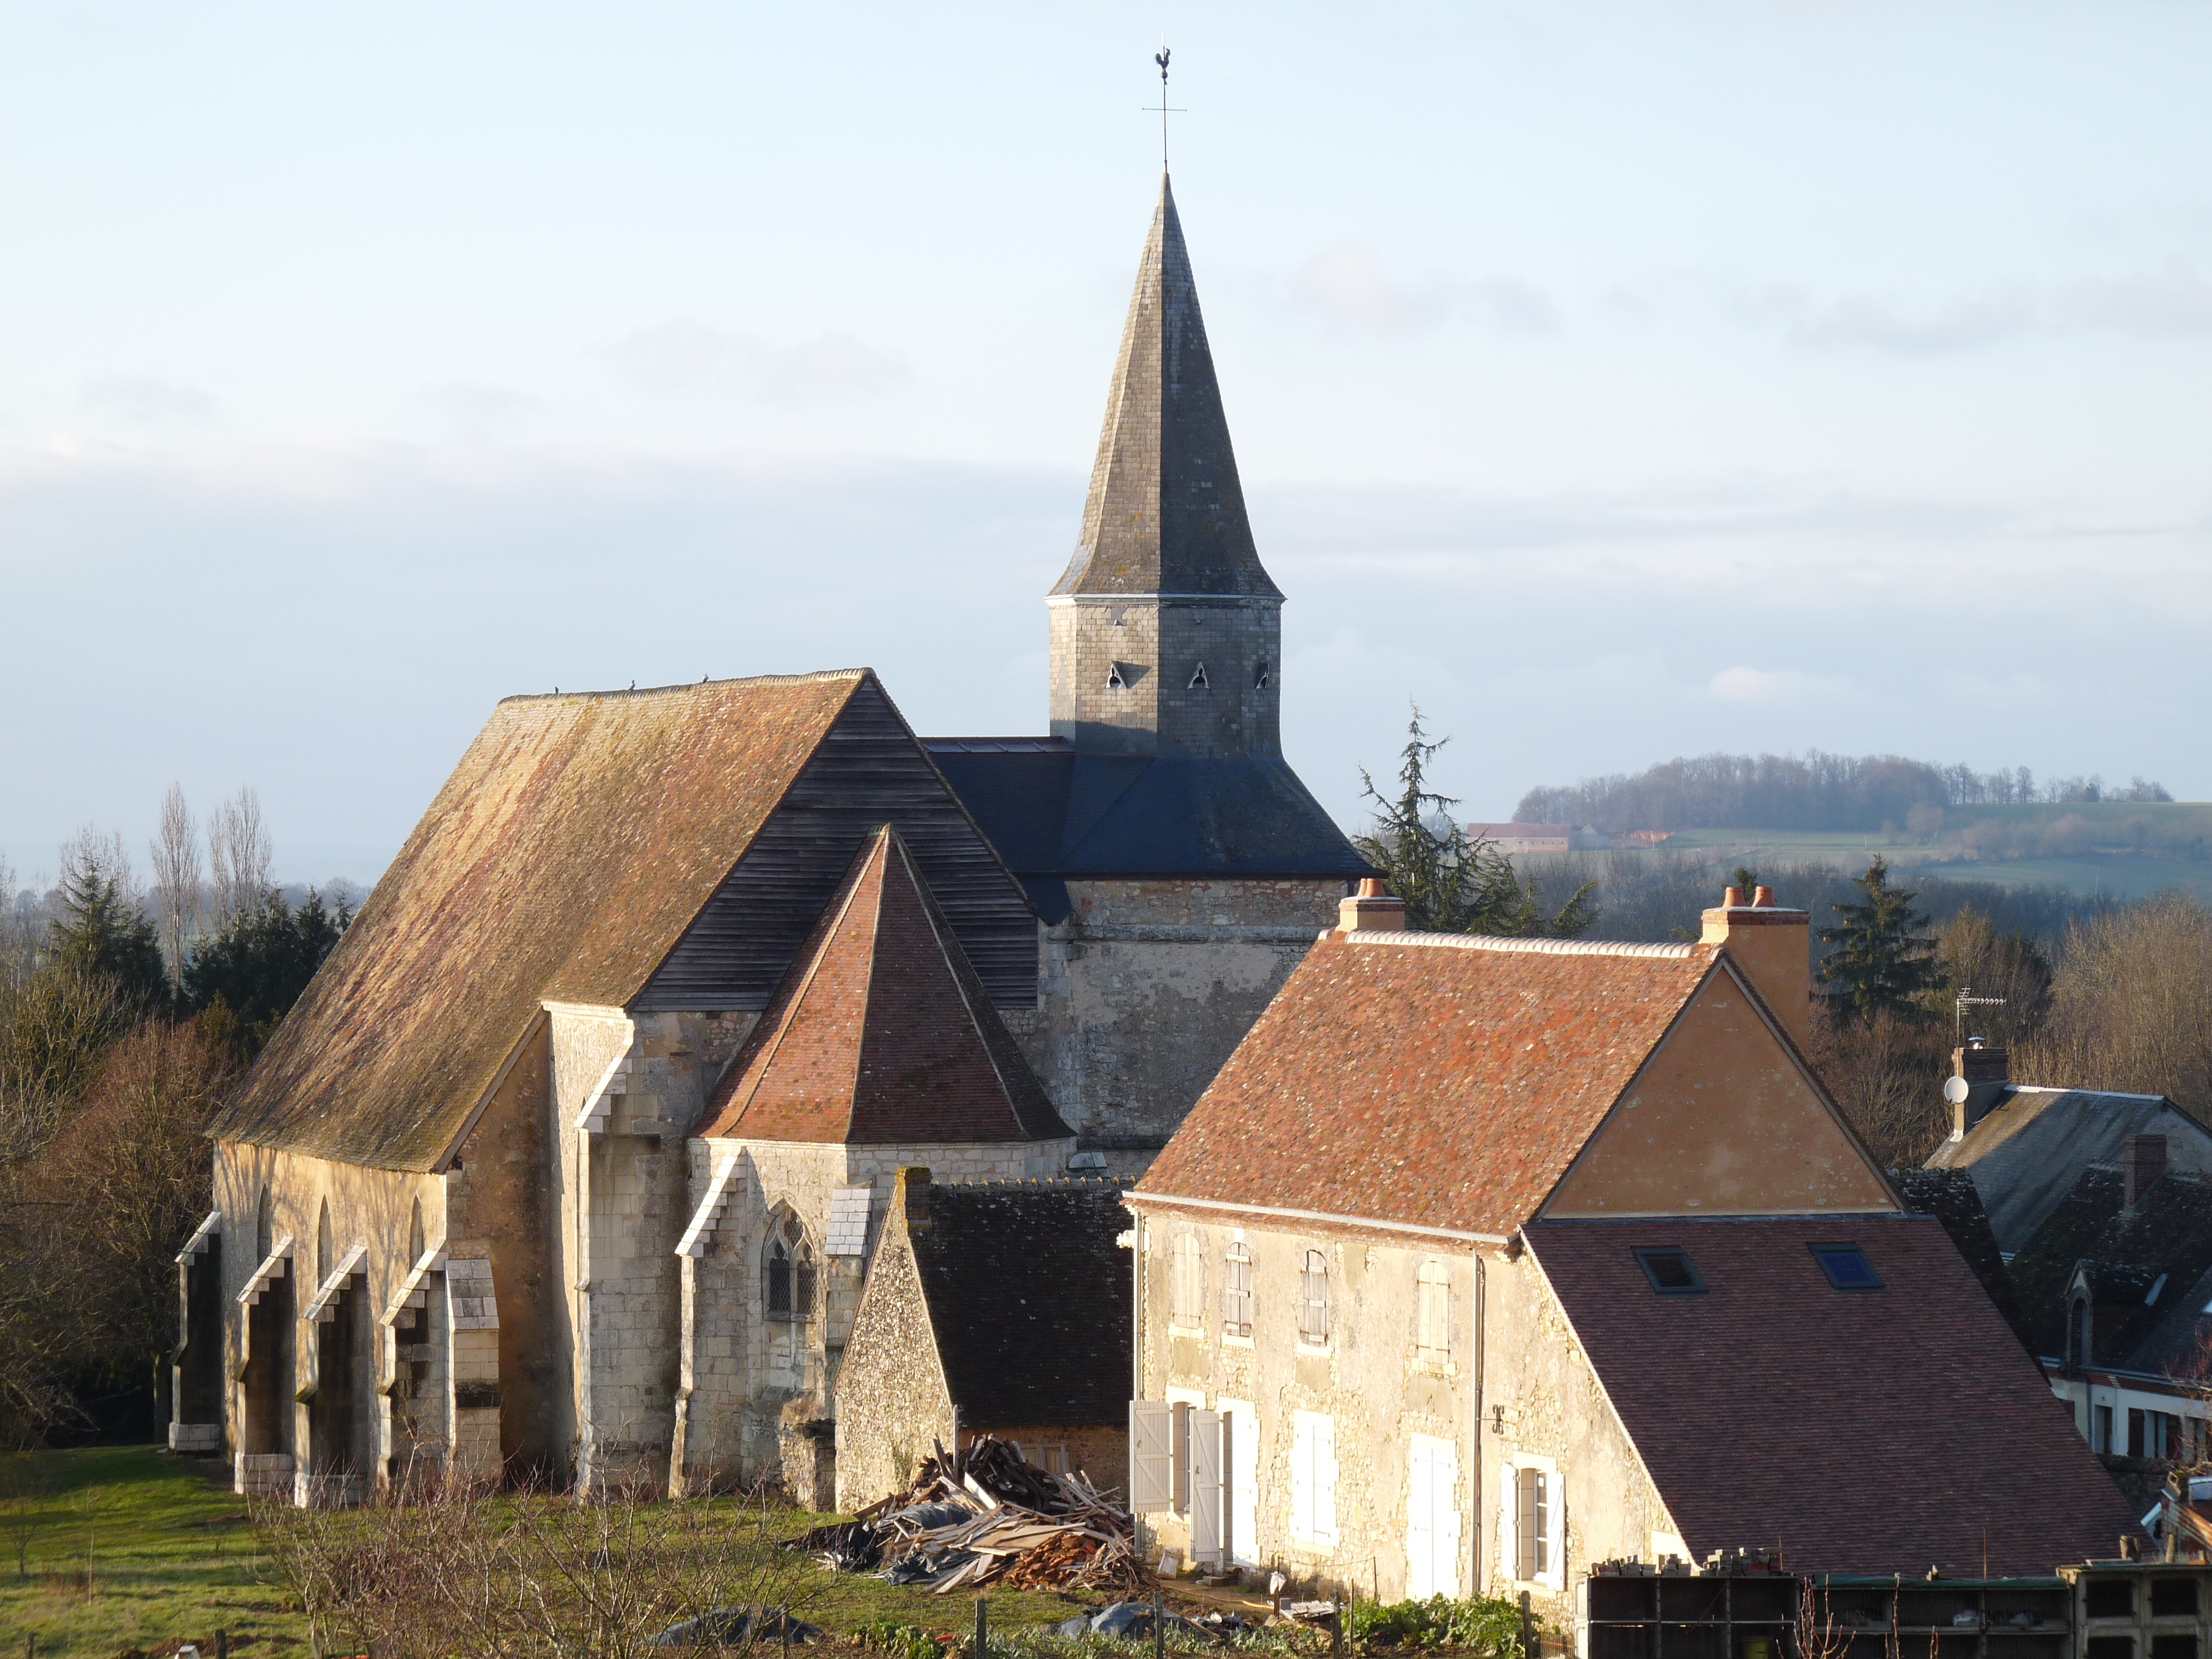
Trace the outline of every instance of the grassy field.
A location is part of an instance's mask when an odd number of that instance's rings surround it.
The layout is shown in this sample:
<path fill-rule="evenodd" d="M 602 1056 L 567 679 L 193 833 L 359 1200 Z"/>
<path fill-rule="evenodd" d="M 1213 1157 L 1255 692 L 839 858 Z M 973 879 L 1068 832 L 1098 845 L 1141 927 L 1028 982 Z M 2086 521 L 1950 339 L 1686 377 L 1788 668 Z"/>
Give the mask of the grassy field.
<path fill-rule="evenodd" d="M 228 1629 L 232 1648 L 251 1656 L 307 1652 L 307 1625 L 276 1575 L 260 1531 L 216 1461 L 174 1457 L 159 1448 L 129 1446 L 0 1456 L 0 1655 L 12 1659 L 33 1636 L 38 1655 L 105 1659 L 135 1648 L 155 1653 L 194 1640 L 210 1656 L 216 1630 Z M 973 1617 L 970 1598 L 957 1593 L 941 1598 L 865 1575 L 837 1575 L 806 1565 L 791 1598 L 799 1616 L 837 1635 L 886 1618 L 936 1632 L 964 1630 Z M 993 1590 L 991 1617 L 1000 1629 L 1060 1620 L 1081 1604 L 1055 1594 Z M 771 1513 L 763 1553 L 793 1560 L 774 1547 L 821 1518 L 786 1509 Z M 757 1510 L 720 1500 L 709 1506 L 708 1522 L 749 1527 Z"/>

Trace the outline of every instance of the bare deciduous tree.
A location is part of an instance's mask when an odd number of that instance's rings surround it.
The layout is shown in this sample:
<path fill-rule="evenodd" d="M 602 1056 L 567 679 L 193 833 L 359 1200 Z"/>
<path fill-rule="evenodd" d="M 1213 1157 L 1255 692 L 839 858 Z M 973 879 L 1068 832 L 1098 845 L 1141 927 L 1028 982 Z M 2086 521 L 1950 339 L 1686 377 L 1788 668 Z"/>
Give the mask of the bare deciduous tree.
<path fill-rule="evenodd" d="M 245 786 L 234 799 L 222 803 L 210 813 L 207 828 L 210 881 L 210 926 L 217 930 L 241 911 L 258 904 L 269 884 L 272 848 L 253 787 Z"/>
<path fill-rule="evenodd" d="M 65 881 L 71 874 L 114 884 L 117 895 L 131 909 L 143 909 L 145 896 L 120 830 L 101 833 L 88 823 L 76 830 L 60 848 L 60 861 Z"/>
<path fill-rule="evenodd" d="M 202 868 L 197 828 L 180 785 L 173 782 L 163 798 L 157 838 L 149 846 L 159 907 L 162 943 L 173 988 L 180 982 L 186 947 L 197 922 L 201 899 Z"/>
<path fill-rule="evenodd" d="M 2049 1015 L 2040 1033 L 2014 1060 L 2014 1075 L 2045 1084 L 2166 1094 L 2201 1121 L 2212 1121 L 2212 910 L 2192 898 L 2169 894 L 2100 916 L 2069 931 L 2060 952 Z"/>

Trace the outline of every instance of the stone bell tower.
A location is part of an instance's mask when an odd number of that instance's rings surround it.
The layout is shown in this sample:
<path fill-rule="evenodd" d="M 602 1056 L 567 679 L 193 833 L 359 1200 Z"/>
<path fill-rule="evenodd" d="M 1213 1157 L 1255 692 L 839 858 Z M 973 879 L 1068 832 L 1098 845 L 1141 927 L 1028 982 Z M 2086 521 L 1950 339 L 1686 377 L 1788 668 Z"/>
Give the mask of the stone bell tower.
<path fill-rule="evenodd" d="M 1187 252 L 1170 184 L 1164 175 L 1122 336 L 1077 550 L 1050 597 L 1050 730 L 1080 753 L 1237 757 L 1279 753 L 1280 609 L 1283 599 L 1257 556 Z"/>

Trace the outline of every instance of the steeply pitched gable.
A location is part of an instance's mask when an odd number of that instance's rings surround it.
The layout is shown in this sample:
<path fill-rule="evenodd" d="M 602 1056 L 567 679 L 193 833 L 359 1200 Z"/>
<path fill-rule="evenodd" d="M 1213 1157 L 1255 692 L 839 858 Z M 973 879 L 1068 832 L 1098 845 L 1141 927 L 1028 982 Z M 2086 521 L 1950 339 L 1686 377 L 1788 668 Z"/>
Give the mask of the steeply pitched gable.
<path fill-rule="evenodd" d="M 1230 1203 L 1284 1212 L 1378 1220 L 1485 1237 L 1504 1238 L 1534 1215 L 1719 959 L 1718 947 L 1481 939 L 1458 934 L 1327 934 L 1297 968 L 1142 1180 L 1133 1196 Z"/>
<path fill-rule="evenodd" d="M 1008 1033 L 899 833 L 886 825 L 860 854 L 710 1103 L 706 1137 L 878 1145 L 1050 1139 L 1071 1135 Z"/>
<path fill-rule="evenodd" d="M 1725 966 L 1703 981 L 1636 1079 L 1594 1133 L 1543 1208 L 1547 1218 L 1893 1212 L 1899 1204 L 1884 1176 L 1735 969 Z"/>
<path fill-rule="evenodd" d="M 1035 924 L 1019 890 L 930 764 L 868 670 L 617 692 L 510 698 L 498 705 L 310 988 L 285 1019 L 213 1135 L 381 1168 L 435 1168 L 550 1002 L 715 1011 L 762 1007 L 865 836 L 890 818 L 913 823 L 924 847 L 916 855 L 960 901 L 962 916 L 1012 1000 L 1034 979 Z"/>

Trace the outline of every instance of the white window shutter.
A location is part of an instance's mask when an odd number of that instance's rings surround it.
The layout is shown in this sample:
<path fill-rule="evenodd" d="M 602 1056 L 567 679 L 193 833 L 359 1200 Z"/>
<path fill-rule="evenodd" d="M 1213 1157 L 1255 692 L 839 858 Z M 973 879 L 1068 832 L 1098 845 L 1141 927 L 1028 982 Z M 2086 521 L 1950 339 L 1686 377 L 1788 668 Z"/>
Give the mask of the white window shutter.
<path fill-rule="evenodd" d="M 1510 1461 L 1502 1464 L 1499 1490 L 1499 1563 L 1502 1575 L 1509 1579 L 1518 1578 L 1519 1546 L 1517 1529 L 1520 1497 L 1517 1468 Z"/>
<path fill-rule="evenodd" d="M 1222 1493 L 1221 1417 L 1215 1412 L 1194 1408 L 1188 1417 L 1189 1456 L 1189 1506 L 1192 1559 L 1206 1565 L 1218 1565 L 1221 1559 Z"/>
<path fill-rule="evenodd" d="M 1172 1418 L 1170 1407 L 1164 1401 L 1133 1401 L 1130 1406 L 1130 1487 L 1133 1513 L 1157 1513 L 1170 1510 L 1172 1504 L 1172 1468 L 1170 1442 Z"/>

